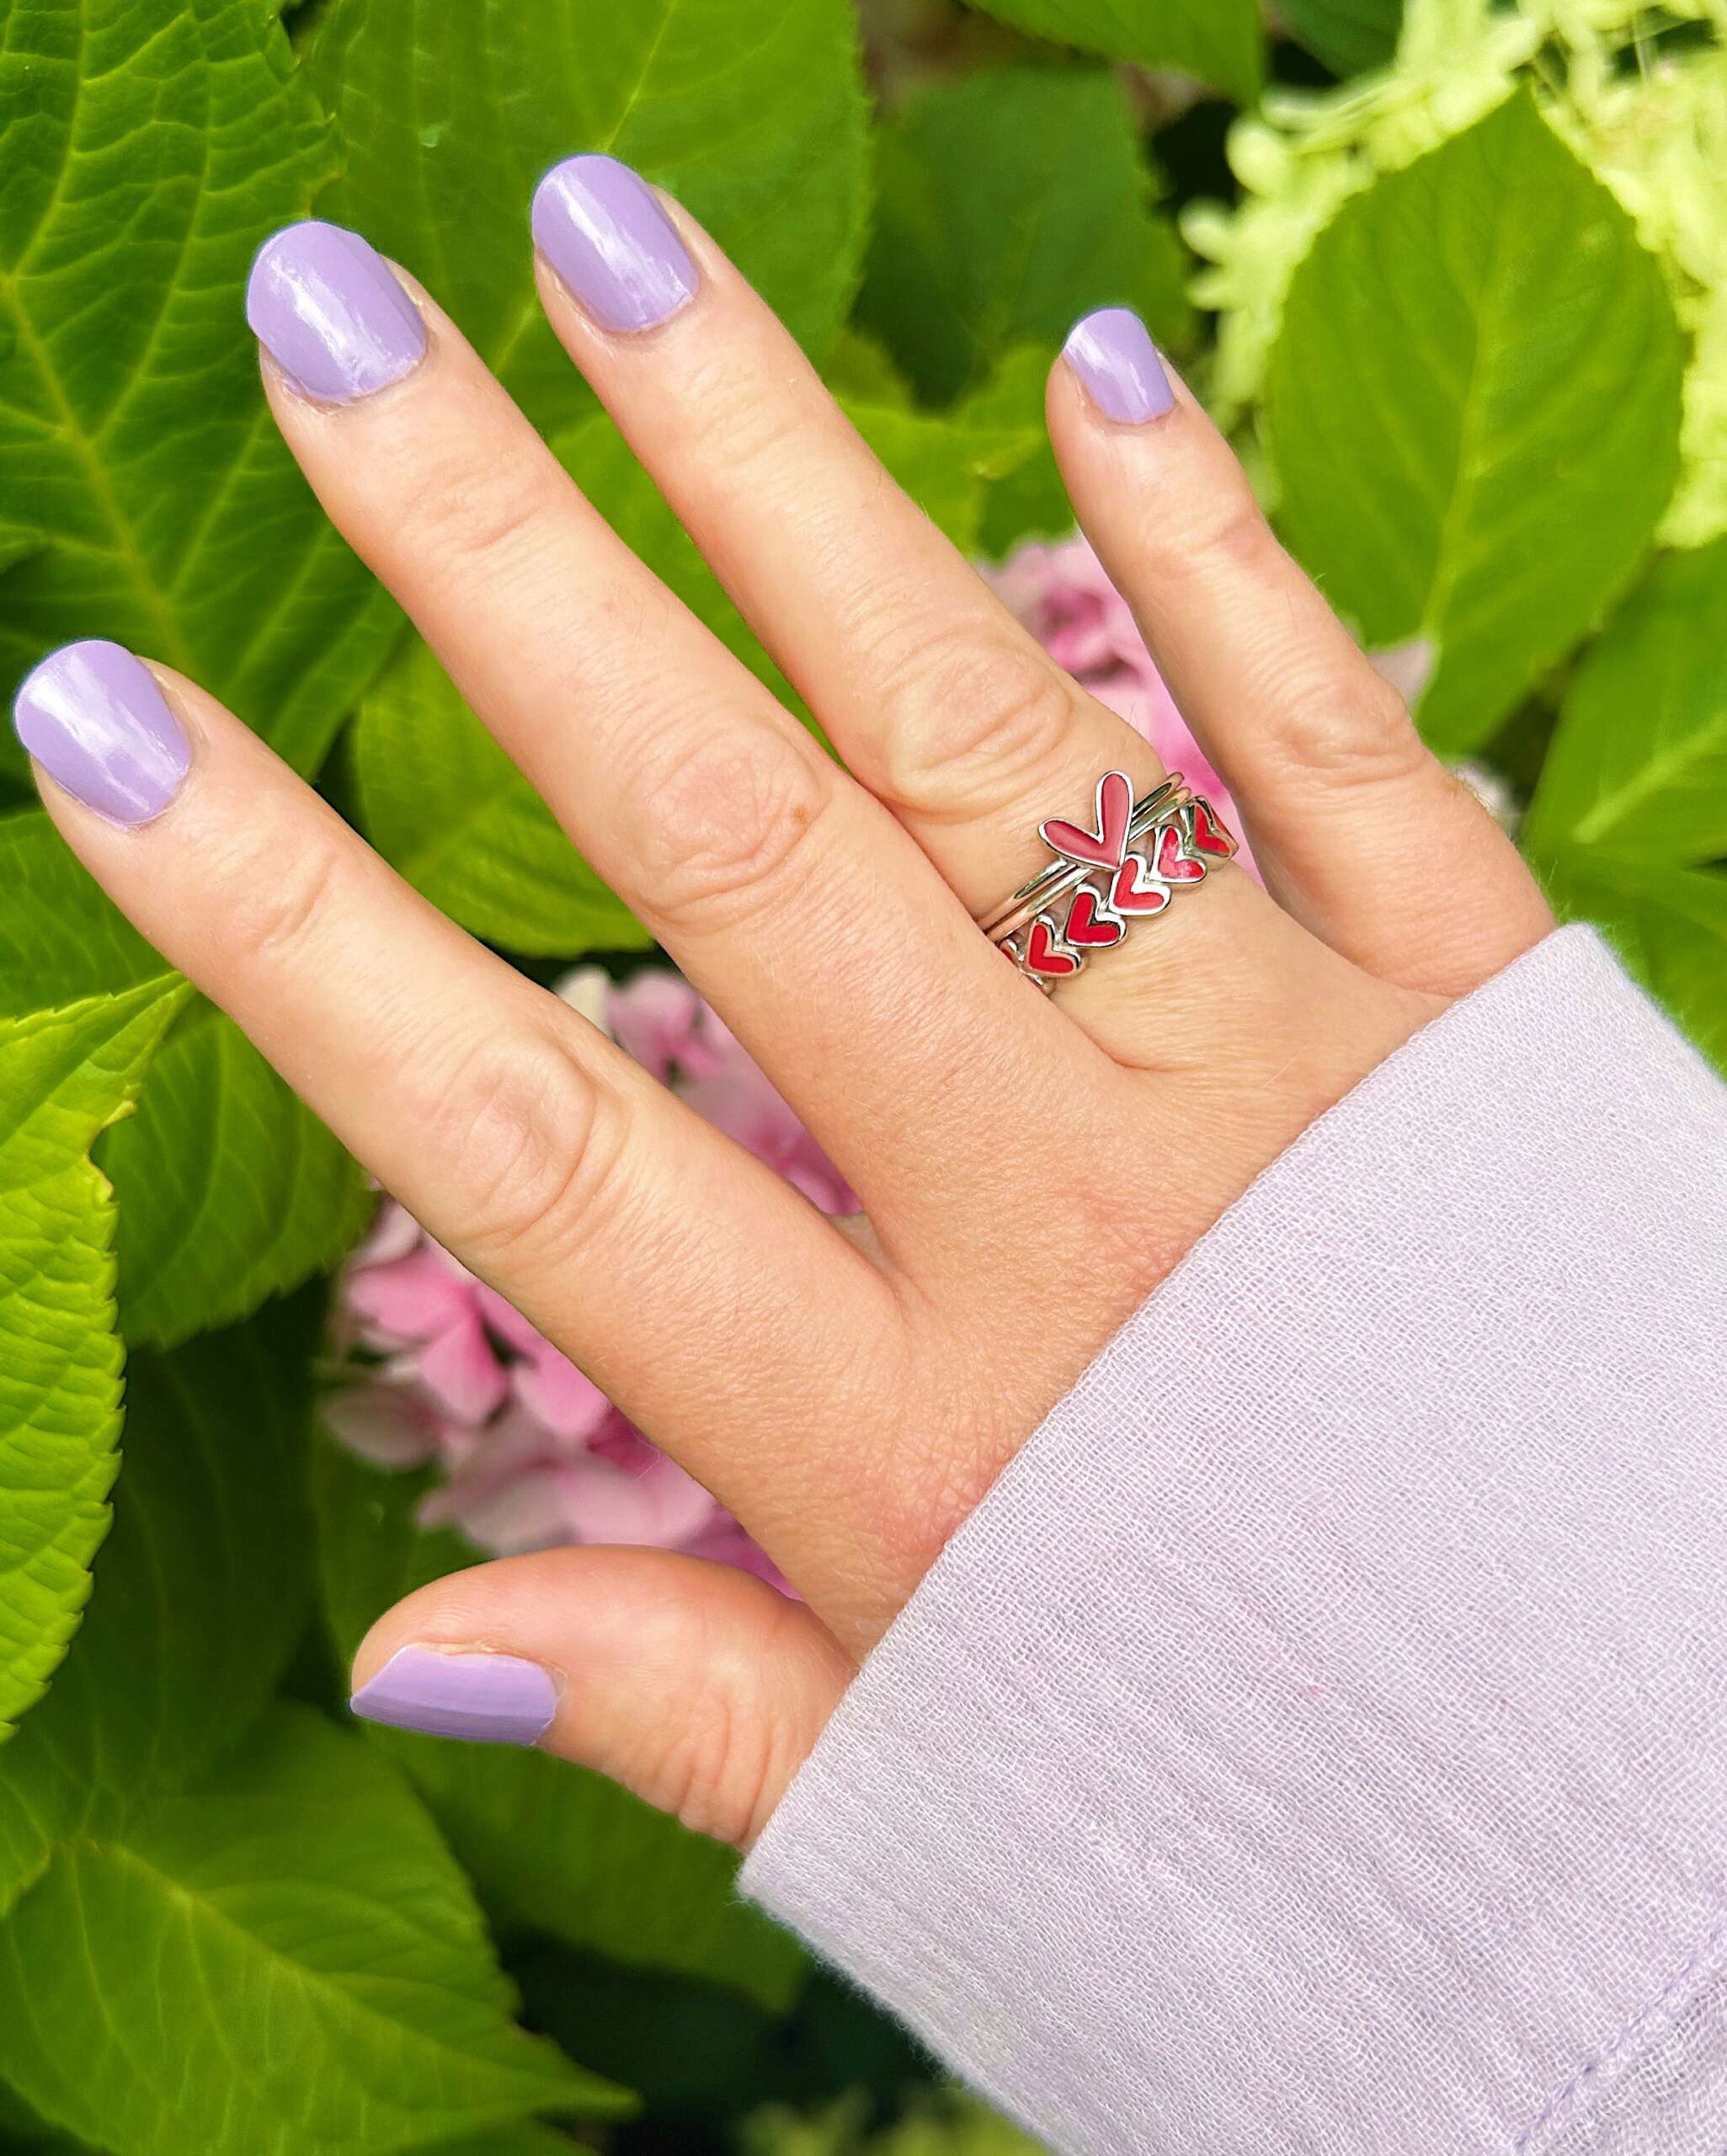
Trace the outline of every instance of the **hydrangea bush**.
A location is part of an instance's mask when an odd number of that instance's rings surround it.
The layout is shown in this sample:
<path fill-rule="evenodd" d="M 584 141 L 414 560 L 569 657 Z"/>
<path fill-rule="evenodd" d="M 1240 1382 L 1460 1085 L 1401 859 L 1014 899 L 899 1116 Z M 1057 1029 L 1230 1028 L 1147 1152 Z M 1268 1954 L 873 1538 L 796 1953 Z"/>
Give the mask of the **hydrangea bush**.
<path fill-rule="evenodd" d="M 1513 825 L 1562 912 L 1596 920 L 1712 1057 L 1727 1048 L 1727 0 L 0 0 L 0 648 L 14 677 L 60 640 L 107 635 L 181 667 L 241 712 L 434 903 L 606 1026 L 627 1051 L 831 1212 L 852 1198 L 786 1104 L 563 838 L 319 513 L 264 415 L 239 301 L 252 249 L 308 210 L 360 227 L 438 291 L 609 520 L 718 635 L 797 707 L 539 319 L 530 281 L 525 209 L 539 171 L 576 147 L 610 148 L 680 195 L 782 312 L 887 466 L 1054 653 L 1191 776 L 1217 784 L 1069 513 L 1042 429 L 1042 380 L 1072 318 L 1105 301 L 1135 304 L 1234 436 L 1287 541 L 1412 702 L 1421 728 Z M 225 1018 L 162 966 L 58 845 L 8 738 L 0 776 L 0 2150 L 221 2156 L 664 2150 L 1010 2149 L 1010 2129 L 930 2087 L 928 2062 L 733 1897 L 732 1860 L 596 1780 L 545 1760 L 354 1726 L 344 1715 L 345 1656 L 397 1595 L 479 1555 L 567 1540 L 646 1540 L 762 1567 L 744 1533 L 559 1353 L 377 1191 Z"/>

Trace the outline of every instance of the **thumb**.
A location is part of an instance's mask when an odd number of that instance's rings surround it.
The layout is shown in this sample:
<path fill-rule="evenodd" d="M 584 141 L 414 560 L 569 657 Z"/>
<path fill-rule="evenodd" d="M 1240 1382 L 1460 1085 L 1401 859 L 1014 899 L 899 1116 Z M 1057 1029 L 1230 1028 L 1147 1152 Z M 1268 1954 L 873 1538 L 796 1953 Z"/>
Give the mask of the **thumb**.
<path fill-rule="evenodd" d="M 448 1737 L 528 1744 L 605 1774 L 693 1829 L 747 1849 L 811 1749 L 854 1671 L 848 1657 L 808 1609 L 736 1568 L 654 1549 L 565 1547 L 488 1563 L 429 1582 L 389 1611 L 370 1630 L 354 1657 L 352 1710 L 366 1719 Z"/>

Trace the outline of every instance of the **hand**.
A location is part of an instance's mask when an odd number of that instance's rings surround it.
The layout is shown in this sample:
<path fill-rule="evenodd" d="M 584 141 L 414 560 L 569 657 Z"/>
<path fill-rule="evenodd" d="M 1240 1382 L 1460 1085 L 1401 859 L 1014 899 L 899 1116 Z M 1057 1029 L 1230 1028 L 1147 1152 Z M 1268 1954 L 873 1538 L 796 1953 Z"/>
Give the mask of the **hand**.
<path fill-rule="evenodd" d="M 1511 846 L 1421 744 L 1405 712 L 1271 535 L 1229 450 L 1128 315 L 1090 317 L 1051 375 L 1048 424 L 1074 501 L 1191 725 L 1241 804 L 1266 888 L 1228 865 L 1046 1001 L 990 947 L 971 919 L 1044 862 L 1039 819 L 1088 815 L 1099 775 L 1121 769 L 1143 792 L 1162 776 L 1143 741 L 1063 675 L 885 476 L 784 331 L 703 234 L 610 160 L 578 158 L 549 178 L 535 204 L 541 295 L 557 334 L 839 751 L 842 769 L 646 570 L 585 502 L 433 299 L 349 236 L 296 227 L 261 257 L 250 301 L 276 419 L 333 521 L 393 592 L 574 841 L 728 1019 L 861 1196 L 865 1217 L 836 1225 L 696 1117 L 578 1017 L 437 915 L 237 722 L 182 677 L 90 646 L 49 659 L 20 694 L 19 722 L 66 838 L 141 928 L 237 1020 L 385 1186 L 735 1512 L 807 1599 L 795 1604 L 743 1574 L 660 1551 L 567 1548 L 482 1566 L 427 1587 L 380 1620 L 357 1657 L 361 1686 L 412 1648 L 368 1698 L 376 1710 L 525 1740 L 600 1768 L 707 1833 L 747 1844 L 776 1802 L 850 1676 L 960 1523 L 1095 1353 L 1261 1169 L 1410 1034 L 1543 934 L 1549 916 Z"/>

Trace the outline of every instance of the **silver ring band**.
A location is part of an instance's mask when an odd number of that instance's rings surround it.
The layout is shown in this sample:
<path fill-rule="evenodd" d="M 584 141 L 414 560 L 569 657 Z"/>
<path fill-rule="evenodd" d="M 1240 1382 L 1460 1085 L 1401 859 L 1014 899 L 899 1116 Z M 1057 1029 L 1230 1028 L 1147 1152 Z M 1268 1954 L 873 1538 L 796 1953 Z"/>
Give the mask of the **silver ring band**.
<path fill-rule="evenodd" d="M 976 918 L 978 927 L 993 942 L 999 942 L 1095 870 L 1088 864 L 1058 857 L 1005 900 Z M 1160 785 L 1134 803 L 1128 822 L 1128 841 L 1142 835 L 1159 813 L 1192 798 L 1180 772 L 1171 772 Z"/>
<path fill-rule="evenodd" d="M 1186 787 L 1177 772 L 1136 803 L 1127 775 L 1111 771 L 1098 782 L 1095 828 L 1051 819 L 1038 827 L 1056 860 L 978 920 L 980 929 L 1044 993 L 1083 970 L 1091 953 L 1122 942 L 1132 928 L 1167 910 L 1177 892 L 1202 882 L 1211 868 L 1234 855 L 1237 844 L 1209 802 Z"/>

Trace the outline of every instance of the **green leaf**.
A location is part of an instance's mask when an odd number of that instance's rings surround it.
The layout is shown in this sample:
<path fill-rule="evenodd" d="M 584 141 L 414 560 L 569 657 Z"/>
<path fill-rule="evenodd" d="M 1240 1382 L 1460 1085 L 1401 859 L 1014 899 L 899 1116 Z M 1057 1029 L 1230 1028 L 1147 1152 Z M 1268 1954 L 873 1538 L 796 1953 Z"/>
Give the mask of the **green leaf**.
<path fill-rule="evenodd" d="M 345 1151 L 231 1022 L 200 998 L 153 1059 L 135 1114 L 105 1136 L 97 1157 L 120 1198 L 119 1278 L 131 1339 L 163 1344 L 230 1322 L 333 1262 L 358 1232 L 365 1203 L 363 1177 Z M 34 1011 L 166 976 L 165 963 L 126 921 L 71 852 L 42 810 L 0 819 L 0 1016 Z"/>
<path fill-rule="evenodd" d="M 524 955 L 573 956 L 593 948 L 647 948 L 653 939 L 575 851 L 531 786 L 470 711 L 429 648 L 416 640 L 408 647 L 360 708 L 351 744 L 365 829 L 372 843 L 408 881 L 453 919 L 490 942 Z"/>
<path fill-rule="evenodd" d="M 227 700 L 301 769 L 314 768 L 400 618 L 328 525 L 280 441 L 262 397 L 242 301 L 251 253 L 272 229 L 303 214 L 332 165 L 329 132 L 268 5 L 249 0 L 0 0 L 0 131 L 6 142 L 7 184 L 0 195 L 0 492 L 8 518 L 0 670 L 15 679 L 49 647 L 72 637 L 103 635 L 173 664 Z M 22 771 L 22 753 L 7 734 L 0 762 Z"/>
<path fill-rule="evenodd" d="M 0 1742 L 43 1693 L 73 1633 L 89 1590 L 88 1566 L 106 1531 L 120 1422 L 120 1343 L 115 1331 L 113 1208 L 107 1184 L 87 1156 L 98 1132 L 126 1107 L 176 1003 L 174 990 L 156 981 L 115 996 L 0 1022 Z"/>
<path fill-rule="evenodd" d="M 1549 896 L 1562 915 L 1596 922 L 1612 942 L 1629 970 L 1665 1007 L 1703 1054 L 1727 1075 L 1727 875 L 1687 868 L 1659 868 L 1595 849 L 1560 851 L 1539 863 Z"/>
<path fill-rule="evenodd" d="M 1388 67 L 1394 56 L 1402 24 L 1405 0 L 1280 0 L 1279 12 L 1293 36 L 1340 77 Z"/>
<path fill-rule="evenodd" d="M 0 819 L 0 1017 L 19 1016 L 104 994 L 112 994 L 166 975 L 170 969 L 101 890 L 40 808 Z"/>
<path fill-rule="evenodd" d="M 1079 315 L 1107 302 L 1135 305 L 1163 342 L 1180 343 L 1191 323 L 1183 290 L 1187 259 L 1171 227 L 1149 208 L 1154 182 L 1132 125 L 1120 85 L 1102 71 L 1014 69 L 978 74 L 957 84 L 925 90 L 879 138 L 877 223 L 858 305 L 858 320 L 887 350 L 925 403 L 946 403 L 980 383 L 1013 345 L 1034 342 L 1052 355 Z"/>
<path fill-rule="evenodd" d="M 302 1709 L 279 1709 L 196 1790 L 168 1798 L 135 1818 L 120 1838 L 64 1847 L 0 1932 L 0 2024 L 8 2030 L 8 2076 L 42 2116 L 121 2156 L 336 2156 L 416 2147 L 552 2109 L 605 2117 L 627 2108 L 627 2098 L 513 2025 L 510 1990 L 496 1967 L 466 1884 L 419 1805 L 375 1750 Z"/>
<path fill-rule="evenodd" d="M 1035 35 L 1145 67 L 1189 74 L 1227 92 L 1243 103 L 1252 103 L 1259 91 L 1262 59 L 1258 0 L 973 0 L 984 12 Z"/>
<path fill-rule="evenodd" d="M 837 0 L 664 0 L 641 8 L 606 0 L 329 0 L 308 52 L 311 69 L 336 118 L 346 154 L 345 176 L 320 202 L 321 213 L 354 225 L 424 281 L 543 430 L 592 403 L 545 323 L 533 285 L 527 212 L 535 184 L 551 164 L 576 151 L 610 152 L 670 191 L 703 223 L 808 348 L 818 351 L 841 321 L 856 278 L 866 205 L 864 113 L 852 11 Z"/>
<path fill-rule="evenodd" d="M 1559 659 L 1628 582 L 1644 555 L 1676 472 L 1682 340 L 1660 272 L 1624 211 L 1518 93 L 1463 134 L 1346 202 L 1294 273 L 1270 367 L 1265 413 L 1286 536 L 1372 647 L 1426 637 L 1437 660 L 1417 713 L 1429 740 L 1453 753 L 1485 739 L 1541 670 Z"/>
<path fill-rule="evenodd" d="M 990 472 L 979 539 L 980 552 L 989 559 L 1000 560 L 1023 540 L 1064 536 L 1074 531 L 1074 514 L 1047 437 L 1044 403 L 1051 357 L 1042 347 L 1021 345 L 1005 355 L 989 380 L 956 408 L 956 419 L 969 431 L 993 436 L 1004 450 Z"/>
<path fill-rule="evenodd" d="M 109 1133 L 98 1158 L 118 1193 L 120 1295 L 130 1341 L 167 1345 L 236 1320 L 334 1262 L 358 1236 L 370 1203 L 363 1171 L 229 1018 L 203 1001 L 193 1007 L 155 1058 L 136 1114 Z"/>
<path fill-rule="evenodd" d="M 808 1967 L 797 1943 L 734 1897 L 735 1858 L 602 1779 L 533 1751 L 457 1745 L 380 1727 L 367 1733 L 407 1768 L 488 1905 L 502 1917 L 627 1963 L 725 1982 L 776 2009 L 790 2004 Z M 314 1480 L 326 1606 L 338 1651 L 349 1657 L 374 1620 L 415 1588 L 477 1561 L 477 1553 L 452 1533 L 422 1534 L 413 1522 L 424 1478 L 381 1474 L 329 1443 L 318 1449 Z"/>
<path fill-rule="evenodd" d="M 1570 686 L 1526 828 L 1536 851 L 1554 843 L 1607 846 L 1620 855 L 1673 864 L 1703 862 L 1727 854 L 1727 539 L 1698 550 L 1667 556 L 1634 592 L 1589 652 Z"/>
<path fill-rule="evenodd" d="M 244 1325 L 164 1354 L 134 1352 L 128 1361 L 124 1470 L 114 1492 L 114 1527 L 96 1556 L 91 1606 L 49 1693 L 0 1756 L 0 1911 L 40 1872 L 56 1844 L 113 1833 L 140 1805 L 195 1780 L 260 1714 L 305 1624 L 312 1597 L 315 1560 L 306 1485 L 311 1365 L 322 1329 L 324 1295 L 312 1290 L 261 1312 Z"/>

